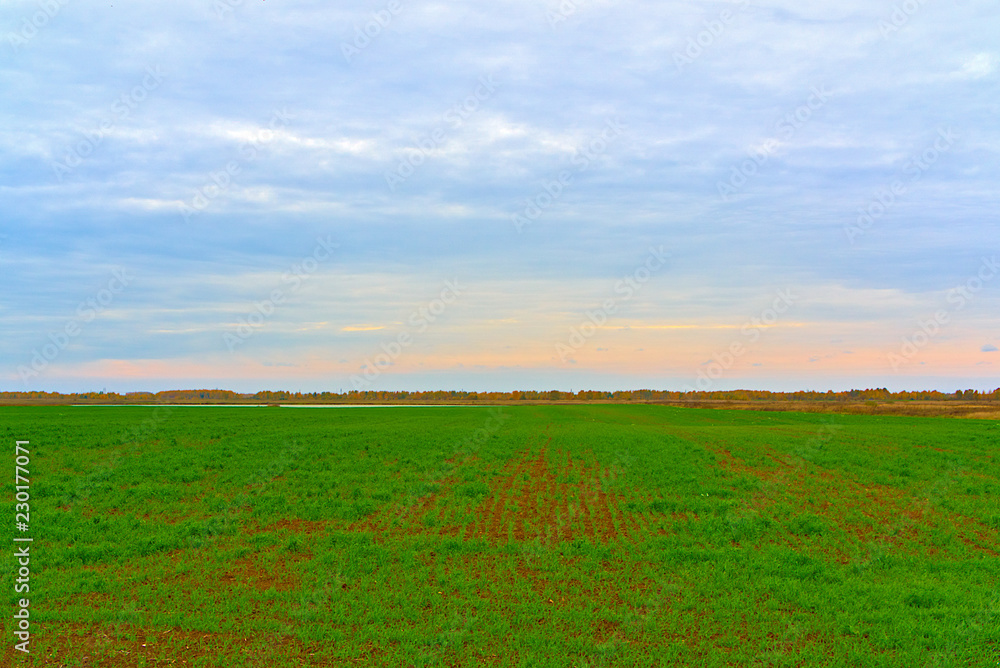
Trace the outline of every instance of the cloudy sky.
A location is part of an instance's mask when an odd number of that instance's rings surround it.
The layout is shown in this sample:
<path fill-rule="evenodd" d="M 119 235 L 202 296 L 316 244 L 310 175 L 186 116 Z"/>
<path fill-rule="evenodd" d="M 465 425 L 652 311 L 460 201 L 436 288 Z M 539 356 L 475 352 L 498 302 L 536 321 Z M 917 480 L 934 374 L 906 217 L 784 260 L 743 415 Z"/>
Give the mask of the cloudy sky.
<path fill-rule="evenodd" d="M 0 390 L 154 390 L 197 387 L 304 390 L 393 389 L 707 389 L 994 388 L 1000 385 L 1000 188 L 1000 9 L 993 0 L 642 2 L 588 0 L 465 2 L 399 0 L 350 3 L 211 0 L 162 3 L 0 0 L 0 249 L 5 287 L 0 305 Z"/>

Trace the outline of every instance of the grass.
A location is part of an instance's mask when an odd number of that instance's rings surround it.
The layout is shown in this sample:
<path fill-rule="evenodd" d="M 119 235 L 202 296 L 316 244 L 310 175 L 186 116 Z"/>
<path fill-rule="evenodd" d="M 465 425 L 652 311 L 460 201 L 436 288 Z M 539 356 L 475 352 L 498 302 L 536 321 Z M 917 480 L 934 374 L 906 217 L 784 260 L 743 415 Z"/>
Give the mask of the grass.
<path fill-rule="evenodd" d="M 1000 462 L 1000 422 L 951 419 L 685 409 L 664 406 L 554 405 L 521 407 L 340 409 L 73 407 L 0 408 L 13 463 L 13 440 L 30 438 L 32 482 L 32 655 L 16 657 L 18 665 L 106 666 L 457 665 L 538 666 L 1000 666 Z M 4 551 L 4 573 L 16 571 L 10 549 Z M 11 614 L 4 614 L 6 638 L 12 639 Z M 8 611 L 22 597 L 7 590 Z"/>

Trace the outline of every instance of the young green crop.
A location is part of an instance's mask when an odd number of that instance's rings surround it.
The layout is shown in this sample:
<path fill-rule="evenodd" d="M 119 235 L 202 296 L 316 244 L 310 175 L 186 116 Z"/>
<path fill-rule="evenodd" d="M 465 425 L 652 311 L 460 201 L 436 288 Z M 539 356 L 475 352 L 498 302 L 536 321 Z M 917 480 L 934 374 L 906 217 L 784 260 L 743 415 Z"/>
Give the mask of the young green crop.
<path fill-rule="evenodd" d="M 349 661 L 371 665 L 625 666 L 704 665 L 995 666 L 1000 658 L 1000 504 L 999 426 L 993 421 L 683 409 L 657 406 L 581 405 L 486 408 L 169 408 L 115 407 L 0 408 L 7 438 L 32 440 L 32 654 L 24 665 L 141 665 L 167 661 L 226 666 L 331 665 Z M 14 573 L 12 550 L 6 550 L 2 568 Z M 17 597 L 9 588 L 3 602 L 12 613 Z M 12 639 L 11 614 L 4 614 L 6 638 Z"/>

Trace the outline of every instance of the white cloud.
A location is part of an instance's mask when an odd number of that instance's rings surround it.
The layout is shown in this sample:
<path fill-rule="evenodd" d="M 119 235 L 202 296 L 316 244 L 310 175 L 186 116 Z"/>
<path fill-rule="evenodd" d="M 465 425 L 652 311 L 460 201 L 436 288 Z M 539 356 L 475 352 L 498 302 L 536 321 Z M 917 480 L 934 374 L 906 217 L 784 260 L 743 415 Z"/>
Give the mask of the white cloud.
<path fill-rule="evenodd" d="M 956 73 L 959 78 L 976 79 L 984 78 L 992 74 L 996 69 L 999 60 L 996 54 L 983 52 L 976 55 L 963 63 L 961 70 Z"/>

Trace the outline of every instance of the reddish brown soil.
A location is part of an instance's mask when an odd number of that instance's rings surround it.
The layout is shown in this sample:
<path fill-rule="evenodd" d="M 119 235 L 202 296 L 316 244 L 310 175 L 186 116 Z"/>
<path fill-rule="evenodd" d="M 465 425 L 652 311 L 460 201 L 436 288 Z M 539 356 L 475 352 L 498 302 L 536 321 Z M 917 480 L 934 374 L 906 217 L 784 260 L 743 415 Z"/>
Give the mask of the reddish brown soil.
<path fill-rule="evenodd" d="M 755 468 L 722 447 L 705 445 L 716 454 L 718 467 L 734 474 L 752 476 L 765 483 L 765 489 L 757 495 L 753 507 L 765 511 L 780 500 L 821 517 L 845 531 L 858 546 L 873 543 L 888 545 L 903 552 L 929 557 L 937 555 L 940 551 L 931 541 L 930 529 L 934 527 L 950 529 L 960 541 L 976 552 L 993 556 L 1000 556 L 995 548 L 1000 544 L 1000 531 L 973 518 L 954 513 L 943 512 L 933 507 L 928 500 L 899 488 L 871 483 L 863 485 L 835 471 L 817 470 L 813 467 L 792 465 L 779 454 L 764 448 L 761 453 L 777 465 L 771 468 Z M 849 516 L 859 514 L 868 518 L 870 522 L 861 524 Z M 845 554 L 832 555 L 840 561 L 847 559 Z"/>
<path fill-rule="evenodd" d="M 612 478 L 612 471 L 587 465 L 581 460 L 574 461 L 568 453 L 554 452 L 549 462 L 550 438 L 535 453 L 531 447 L 519 456 L 512 459 L 492 480 L 489 493 L 473 511 L 474 519 L 466 524 L 455 524 L 448 499 L 453 488 L 460 480 L 461 468 L 473 462 L 469 458 L 456 462 L 457 468 L 438 481 L 438 491 L 424 496 L 407 505 L 388 505 L 375 514 L 351 524 L 348 530 L 373 532 L 377 541 L 399 535 L 435 535 L 461 537 L 466 541 L 476 538 L 499 544 L 511 542 L 539 542 L 544 545 L 581 538 L 604 544 L 619 539 L 635 540 L 632 534 L 642 532 L 642 517 L 635 517 L 624 509 L 623 499 L 618 493 L 602 489 L 603 480 Z"/>
<path fill-rule="evenodd" d="M 490 495 L 474 511 L 475 519 L 465 527 L 464 539 L 479 538 L 500 544 L 510 542 L 539 542 L 544 545 L 581 538 L 604 543 L 629 536 L 629 529 L 639 529 L 636 520 L 623 512 L 616 493 L 602 491 L 599 469 L 572 460 L 567 453 L 564 466 L 556 470 L 549 466 L 547 444 L 536 455 L 526 452 L 522 457 L 511 460 L 492 487 Z M 563 458 L 558 452 L 554 458 L 559 462 Z M 575 476 L 580 482 L 565 482 Z"/>
<path fill-rule="evenodd" d="M 253 535 L 263 533 L 270 533 L 280 531 L 288 531 L 299 534 L 308 535 L 324 532 L 330 526 L 331 522 L 325 521 L 310 521 L 299 519 L 282 519 L 266 527 L 261 525 L 254 520 L 249 520 L 242 532 L 248 535 Z"/>
<path fill-rule="evenodd" d="M 128 668 L 138 666 L 189 666 L 222 656 L 241 657 L 251 665 L 268 666 L 323 666 L 344 665 L 344 661 L 335 663 L 315 657 L 319 647 L 306 645 L 288 635 L 269 636 L 259 635 L 251 636 L 232 633 L 212 633 L 171 628 L 159 629 L 140 628 L 126 624 L 103 625 L 52 623 L 45 626 L 32 642 L 32 660 L 18 665 L 62 667 L 67 666 L 102 666 L 112 668 Z M 9 653 L 0 665 L 11 666 Z"/>

